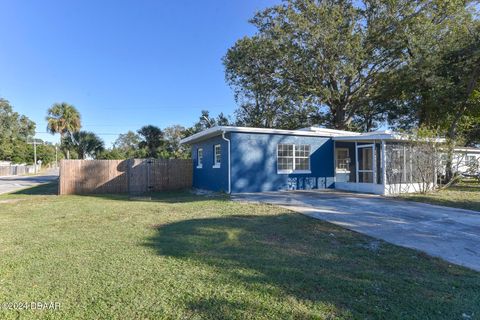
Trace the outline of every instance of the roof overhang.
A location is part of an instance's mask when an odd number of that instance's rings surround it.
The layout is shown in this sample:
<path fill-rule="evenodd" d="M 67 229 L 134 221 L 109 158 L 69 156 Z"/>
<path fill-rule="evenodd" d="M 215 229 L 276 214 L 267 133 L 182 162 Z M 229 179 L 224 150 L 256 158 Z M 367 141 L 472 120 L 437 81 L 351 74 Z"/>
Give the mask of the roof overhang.
<path fill-rule="evenodd" d="M 262 128 L 240 127 L 231 126 L 216 126 L 200 132 L 183 139 L 179 142 L 182 144 L 190 144 L 194 143 L 214 137 L 220 135 L 224 132 L 256 133 L 263 134 L 268 134 L 291 135 L 297 136 L 330 137 L 334 137 L 340 134 L 355 134 L 354 132 L 340 131 L 329 129 L 317 128 L 314 130 L 310 130 L 305 129 L 297 130 L 272 129 Z"/>
<path fill-rule="evenodd" d="M 338 136 L 333 138 L 333 140 L 338 141 L 352 141 L 356 142 L 369 141 L 378 141 L 382 140 L 399 141 L 406 141 L 411 140 L 407 137 L 396 134 L 368 134 L 370 135 L 366 135 L 344 136 Z"/>
<path fill-rule="evenodd" d="M 199 132 L 181 140 L 180 144 L 191 144 L 230 132 L 266 134 L 319 137 L 329 137 L 336 141 L 364 142 L 381 141 L 411 141 L 413 140 L 411 136 L 390 131 L 390 130 L 362 133 L 341 130 L 329 129 L 317 127 L 312 127 L 295 130 L 274 129 L 264 128 L 239 127 L 233 126 L 216 126 Z M 445 139 L 439 138 L 433 139 L 425 139 L 424 142 L 434 142 L 441 143 L 445 142 Z"/>
<path fill-rule="evenodd" d="M 402 141 L 421 141 L 428 142 L 443 143 L 447 140 L 443 138 L 419 139 L 415 139 L 414 137 L 402 134 L 391 132 L 385 131 L 387 132 L 376 132 L 366 133 L 358 135 L 348 136 L 341 136 L 333 137 L 333 141 L 339 141 L 362 142 L 385 141 L 399 142 Z"/>
<path fill-rule="evenodd" d="M 464 148 L 459 147 L 454 149 L 455 152 L 464 153 L 471 153 L 480 154 L 480 148 L 466 147 L 462 147 Z"/>

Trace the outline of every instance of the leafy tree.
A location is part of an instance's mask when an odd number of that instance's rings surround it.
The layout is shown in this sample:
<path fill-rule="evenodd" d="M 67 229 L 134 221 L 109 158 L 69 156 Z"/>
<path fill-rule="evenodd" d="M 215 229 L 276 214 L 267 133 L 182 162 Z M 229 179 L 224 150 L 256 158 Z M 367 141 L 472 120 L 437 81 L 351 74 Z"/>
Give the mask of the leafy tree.
<path fill-rule="evenodd" d="M 163 133 L 161 129 L 152 125 L 148 125 L 143 127 L 136 132 L 142 137 L 138 147 L 143 148 L 147 150 L 146 156 L 153 158 L 159 158 L 159 148 L 164 145 L 164 140 Z"/>
<path fill-rule="evenodd" d="M 476 120 L 475 122 L 471 124 L 471 126 L 467 128 L 465 134 L 464 132 L 465 138 L 465 144 L 466 146 L 475 147 L 480 145 L 480 119 L 475 119 Z"/>
<path fill-rule="evenodd" d="M 37 160 L 41 161 L 43 166 L 55 163 L 55 159 L 56 153 L 55 146 L 49 143 L 45 143 L 39 139 L 37 140 L 40 140 L 36 147 L 37 147 Z M 34 158 L 33 152 L 33 145 L 29 144 L 29 158 L 32 159 Z M 59 160 L 63 157 L 60 153 L 58 156 L 58 160 Z"/>
<path fill-rule="evenodd" d="M 60 134 L 62 142 L 70 139 L 72 134 L 78 132 L 81 127 L 81 119 L 80 114 L 76 108 L 68 103 L 63 102 L 53 104 L 51 108 L 48 109 L 46 118 L 47 122 L 47 131 L 53 134 Z M 68 160 L 70 157 L 70 151 L 67 147 L 66 151 Z"/>
<path fill-rule="evenodd" d="M 276 80 L 282 75 L 278 74 L 278 66 L 282 58 L 280 51 L 273 40 L 260 36 L 255 36 L 250 38 L 246 37 L 237 41 L 235 45 L 229 49 L 223 60 L 227 83 L 233 88 L 235 99 L 239 106 L 235 113 L 237 124 L 247 126 L 273 128 L 296 128 L 301 121 L 308 121 L 308 116 L 300 120 L 299 115 L 306 110 L 289 98 L 288 86 L 284 82 Z M 307 114 L 313 112 L 307 108 Z"/>
<path fill-rule="evenodd" d="M 297 126 L 318 122 L 337 129 L 373 128 L 385 118 L 384 105 L 374 102 L 386 100 L 384 95 L 390 93 L 385 88 L 392 84 L 391 77 L 408 62 L 410 39 L 429 30 L 421 26 L 441 25 L 457 11 L 465 11 L 465 1 L 422 0 L 418 1 L 403 0 L 387 1 L 363 0 L 289 0 L 256 14 L 251 21 L 258 31 L 254 36 L 241 39 L 228 51 L 224 60 L 227 81 L 234 87 L 236 97 L 241 97 L 238 115 L 250 122 L 272 127 L 282 123 L 281 118 L 302 115 Z"/>
<path fill-rule="evenodd" d="M 191 127 L 185 130 L 185 137 L 213 127 L 218 126 L 228 126 L 232 124 L 230 118 L 221 113 L 216 117 L 211 117 L 210 112 L 206 110 L 202 110 L 198 121 Z"/>
<path fill-rule="evenodd" d="M 101 155 L 104 150 L 104 141 L 92 132 L 84 131 L 77 131 L 65 137 L 62 142 L 66 146 L 67 150 L 74 150 L 77 154 L 79 159 L 85 159 L 88 157 L 96 158 Z"/>
<path fill-rule="evenodd" d="M 7 100 L 0 98 L 0 159 L 3 160 L 13 161 L 15 163 L 23 163 L 32 161 L 33 158 L 29 160 L 27 139 L 35 134 L 35 123 L 26 117 L 15 112 L 10 104 Z"/>
<path fill-rule="evenodd" d="M 188 146 L 180 144 L 180 140 L 185 137 L 186 132 L 186 128 L 182 126 L 178 125 L 172 125 L 172 126 L 165 128 L 164 131 L 165 146 L 164 150 L 165 154 L 164 158 L 186 159 L 190 157 L 190 149 Z"/>
<path fill-rule="evenodd" d="M 102 151 L 98 156 L 97 159 L 110 160 L 119 160 L 126 159 L 128 158 L 123 150 L 114 147 L 110 149 Z"/>
<path fill-rule="evenodd" d="M 111 151 L 116 150 L 115 153 L 118 157 L 121 153 L 123 158 L 130 158 L 135 157 L 139 149 L 139 145 L 141 141 L 141 137 L 136 133 L 132 131 L 128 131 L 128 132 L 124 134 L 120 134 L 114 143 L 114 147 Z"/>
<path fill-rule="evenodd" d="M 446 174 L 447 181 L 453 177 L 452 163 L 453 159 L 453 148 L 459 144 L 463 144 L 465 140 L 474 140 L 474 132 L 468 133 L 475 128 L 475 124 L 480 117 L 480 23 L 478 16 L 473 7 L 466 6 L 463 1 L 453 1 L 447 3 L 444 9 L 445 15 L 444 19 L 435 19 L 425 20 L 423 24 L 416 25 L 406 44 L 407 59 L 405 63 L 392 78 L 389 118 L 394 123 L 403 128 L 422 127 L 438 129 L 441 134 L 447 137 L 448 143 Z"/>

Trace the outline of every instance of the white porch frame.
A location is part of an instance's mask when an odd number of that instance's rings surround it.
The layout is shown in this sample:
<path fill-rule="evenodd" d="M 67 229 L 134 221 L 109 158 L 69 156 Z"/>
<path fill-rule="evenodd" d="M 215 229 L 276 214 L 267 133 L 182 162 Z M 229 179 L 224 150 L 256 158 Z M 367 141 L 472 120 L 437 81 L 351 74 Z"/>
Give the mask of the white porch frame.
<path fill-rule="evenodd" d="M 346 141 L 354 144 L 355 148 L 355 181 L 349 182 L 335 182 L 335 188 L 342 190 L 365 193 L 370 193 L 384 195 L 388 193 L 385 186 L 386 176 L 385 164 L 386 162 L 386 142 L 383 140 L 375 140 L 365 144 L 359 144 L 363 141 Z M 360 170 L 359 165 L 359 150 L 363 148 L 372 148 L 372 166 L 371 170 Z M 359 172 L 373 172 L 373 182 L 359 182 Z M 378 168 L 377 157 L 377 152 L 380 152 L 380 168 Z M 378 175 L 381 174 L 381 182 L 378 184 Z M 376 146 L 380 142 L 380 150 L 378 151 Z M 335 148 L 338 146 L 335 143 Z M 335 176 L 337 173 L 335 170 Z"/>
<path fill-rule="evenodd" d="M 371 183 L 376 184 L 377 180 L 377 173 L 376 156 L 375 143 L 373 144 L 357 145 L 359 144 L 355 143 L 356 155 L 356 183 L 360 183 L 359 180 L 359 173 L 372 173 L 372 182 L 360 182 L 363 183 Z M 371 162 L 372 166 L 371 170 L 360 169 L 359 166 L 359 151 L 360 149 L 364 149 L 366 148 L 371 148 L 372 152 L 372 157 Z"/>

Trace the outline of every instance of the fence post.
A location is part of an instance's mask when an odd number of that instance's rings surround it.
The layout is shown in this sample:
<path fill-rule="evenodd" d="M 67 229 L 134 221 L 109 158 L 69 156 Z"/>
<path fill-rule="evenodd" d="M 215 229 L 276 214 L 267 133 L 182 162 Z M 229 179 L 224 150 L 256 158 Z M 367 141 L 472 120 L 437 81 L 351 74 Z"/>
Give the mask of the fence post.
<path fill-rule="evenodd" d="M 128 159 L 127 162 L 127 172 L 126 170 L 127 178 L 127 191 L 130 196 L 131 193 L 131 167 L 133 166 L 132 161 L 134 159 Z"/>

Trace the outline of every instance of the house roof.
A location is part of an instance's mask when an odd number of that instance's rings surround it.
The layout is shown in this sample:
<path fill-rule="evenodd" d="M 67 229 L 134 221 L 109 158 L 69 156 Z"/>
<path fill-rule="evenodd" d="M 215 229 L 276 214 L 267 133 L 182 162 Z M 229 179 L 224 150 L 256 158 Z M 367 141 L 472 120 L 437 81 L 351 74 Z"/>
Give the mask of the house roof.
<path fill-rule="evenodd" d="M 390 130 L 383 131 L 377 131 L 357 134 L 353 135 L 349 135 L 337 136 L 332 139 L 339 141 L 362 141 L 385 140 L 392 140 L 394 141 L 409 140 L 408 136 L 397 133 Z"/>
<path fill-rule="evenodd" d="M 349 136 L 346 135 L 333 137 L 333 140 L 338 141 L 368 142 L 375 141 L 382 141 L 380 140 L 389 141 L 407 141 L 409 140 L 434 141 L 438 143 L 442 143 L 446 141 L 444 138 L 423 139 L 417 138 L 413 138 L 407 134 L 403 134 L 398 132 L 396 132 L 389 130 L 385 130 L 383 131 L 376 131 L 358 134 L 353 135 Z"/>
<path fill-rule="evenodd" d="M 376 141 L 374 140 L 404 141 L 412 139 L 407 135 L 398 133 L 390 130 L 361 133 L 350 131 L 323 128 L 319 127 L 309 127 L 296 130 L 271 129 L 263 128 L 241 127 L 231 126 L 216 126 L 200 132 L 181 140 L 181 144 L 190 144 L 220 135 L 224 132 L 260 133 L 263 134 L 279 134 L 301 136 L 307 136 L 330 137 L 336 141 Z M 445 139 L 436 138 L 436 142 L 444 142 Z"/>
<path fill-rule="evenodd" d="M 322 128 L 316 127 L 304 128 L 297 130 L 270 129 L 266 128 L 238 127 L 234 126 L 216 126 L 200 132 L 188 137 L 181 140 L 181 144 L 189 144 L 204 140 L 212 137 L 220 135 L 224 132 L 235 132 L 250 133 L 273 134 L 278 134 L 302 136 L 310 136 L 329 137 L 333 137 L 343 135 L 352 135 L 359 134 L 354 132 L 331 129 Z"/>
<path fill-rule="evenodd" d="M 480 148 L 468 147 L 460 147 L 453 149 L 457 152 L 466 153 L 479 153 L 480 155 Z"/>

